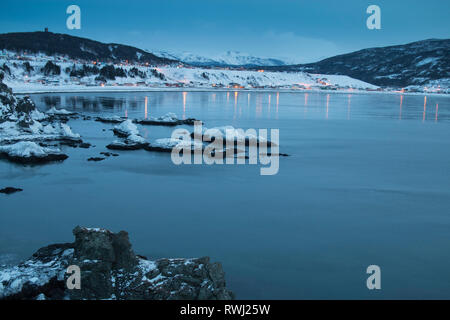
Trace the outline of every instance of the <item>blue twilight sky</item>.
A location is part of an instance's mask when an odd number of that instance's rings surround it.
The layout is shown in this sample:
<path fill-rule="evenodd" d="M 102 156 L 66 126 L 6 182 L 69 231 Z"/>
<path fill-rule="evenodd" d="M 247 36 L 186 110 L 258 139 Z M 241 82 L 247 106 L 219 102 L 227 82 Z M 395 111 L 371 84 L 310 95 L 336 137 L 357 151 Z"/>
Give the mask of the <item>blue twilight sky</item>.
<path fill-rule="evenodd" d="M 43 30 L 46 26 L 53 32 L 64 33 L 106 42 L 129 44 L 144 49 L 156 49 L 177 52 L 188 51 L 203 55 L 214 56 L 229 50 L 240 51 L 259 56 L 287 58 L 299 62 L 310 62 L 334 55 L 369 47 L 399 44 L 430 38 L 449 38 L 450 24 L 450 1 L 446 0 L 340 0 L 308 0 L 226 0 L 131 0 L 127 1 L 109 0 L 68 1 L 64 0 L 1 0 L 0 33 Z M 67 30 L 66 25 L 66 9 L 71 3 L 81 7 L 81 30 Z M 368 30 L 366 26 L 366 9 L 371 3 L 381 7 L 381 30 Z"/>

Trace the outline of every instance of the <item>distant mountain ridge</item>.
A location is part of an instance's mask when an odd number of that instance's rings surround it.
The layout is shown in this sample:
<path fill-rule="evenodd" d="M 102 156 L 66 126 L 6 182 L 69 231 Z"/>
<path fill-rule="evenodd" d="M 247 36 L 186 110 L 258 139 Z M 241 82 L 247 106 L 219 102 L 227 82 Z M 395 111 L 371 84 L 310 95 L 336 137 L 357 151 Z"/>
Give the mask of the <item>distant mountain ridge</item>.
<path fill-rule="evenodd" d="M 154 54 L 158 56 L 177 60 L 193 66 L 206 67 L 243 67 L 270 66 L 281 66 L 289 64 L 282 59 L 257 57 L 249 54 L 236 51 L 227 51 L 220 55 L 211 57 L 199 55 L 194 53 L 189 52 L 175 53 L 166 51 L 150 50 Z"/>
<path fill-rule="evenodd" d="M 412 85 L 425 85 L 436 80 L 448 80 L 450 77 L 450 39 L 430 39 L 402 45 L 365 49 L 358 51 L 328 58 L 315 63 L 303 64 L 275 67 L 268 67 L 267 69 L 275 71 L 303 71 L 311 73 L 346 75 L 375 85 L 381 86 L 404 87 Z"/>
<path fill-rule="evenodd" d="M 127 61 L 132 64 L 147 64 L 152 66 L 173 65 L 182 62 L 192 66 L 212 68 L 217 67 L 237 67 L 251 70 L 263 69 L 269 71 L 307 72 L 307 73 L 331 75 L 345 75 L 377 86 L 398 88 L 413 86 L 427 86 L 436 87 L 440 85 L 448 87 L 450 83 L 450 39 L 431 39 L 400 45 L 365 49 L 350 53 L 328 58 L 315 63 L 293 65 L 280 59 L 255 57 L 251 55 L 235 51 L 229 51 L 216 57 L 206 57 L 187 52 L 176 54 L 165 51 L 153 51 L 153 53 L 130 46 L 112 43 L 108 44 L 84 38 L 49 32 L 21 32 L 0 34 L 0 50 L 7 50 L 17 52 L 42 53 L 50 57 L 57 54 L 67 56 L 74 59 L 100 61 L 109 63 Z"/>
<path fill-rule="evenodd" d="M 41 32 L 32 32 L 10 33 L 0 34 L 0 49 L 18 52 L 37 53 L 43 53 L 49 56 L 57 54 L 64 55 L 74 59 L 91 60 L 95 60 L 117 62 L 128 60 L 129 62 L 142 63 L 147 63 L 153 65 L 158 65 L 176 63 L 176 60 L 159 57 L 153 54 L 137 48 L 130 46 L 112 43 L 108 44 L 84 38 L 63 34 L 48 32 Z"/>

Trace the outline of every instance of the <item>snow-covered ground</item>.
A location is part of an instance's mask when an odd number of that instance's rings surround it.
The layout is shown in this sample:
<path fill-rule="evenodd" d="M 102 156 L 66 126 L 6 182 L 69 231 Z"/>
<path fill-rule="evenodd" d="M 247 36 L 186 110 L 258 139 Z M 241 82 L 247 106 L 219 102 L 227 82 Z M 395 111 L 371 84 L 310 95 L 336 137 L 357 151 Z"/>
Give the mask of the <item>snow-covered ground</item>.
<path fill-rule="evenodd" d="M 62 57 L 48 57 L 44 55 L 35 55 L 19 56 L 11 51 L 0 56 L 0 66 L 5 74 L 4 82 L 18 93 L 65 91 L 92 91 L 147 90 L 153 88 L 191 88 L 203 89 L 207 88 L 242 89 L 341 89 L 375 90 L 379 87 L 346 76 L 310 74 L 303 72 L 270 72 L 263 70 L 252 71 L 223 68 L 197 68 L 182 66 L 149 67 L 145 65 L 117 64 L 113 67 L 123 69 L 126 75 L 125 77 L 117 77 L 113 80 L 100 80 L 97 73 L 82 77 L 69 76 L 74 67 L 79 71 L 84 66 L 102 68 L 107 64 L 99 62 L 81 62 Z M 42 69 L 49 60 L 60 67 L 61 72 L 57 75 L 44 75 Z"/>
<path fill-rule="evenodd" d="M 271 72 L 263 69 L 255 71 L 224 68 L 213 68 L 191 67 L 180 65 L 173 65 L 161 67 L 153 67 L 141 64 L 135 65 L 124 63 L 114 65 L 115 69 L 121 68 L 127 76 L 113 79 L 99 79 L 98 73 L 80 77 L 70 76 L 70 71 L 74 68 L 80 70 L 85 66 L 101 69 L 108 64 L 94 61 L 90 62 L 74 60 L 64 57 L 49 57 L 42 54 L 21 56 L 15 53 L 3 51 L 0 55 L 0 67 L 5 75 L 4 83 L 13 89 L 15 93 L 66 92 L 94 92 L 182 90 L 190 91 L 199 90 L 272 90 L 295 91 L 302 90 L 315 91 L 320 90 L 362 92 L 395 92 L 399 89 L 382 89 L 374 85 L 343 75 L 333 75 L 313 74 L 305 72 Z M 442 94 L 449 93 L 450 81 L 430 81 L 427 85 L 406 87 L 406 93 Z M 60 67 L 61 71 L 59 75 L 51 75 L 45 76 L 42 69 L 49 60 Z"/>

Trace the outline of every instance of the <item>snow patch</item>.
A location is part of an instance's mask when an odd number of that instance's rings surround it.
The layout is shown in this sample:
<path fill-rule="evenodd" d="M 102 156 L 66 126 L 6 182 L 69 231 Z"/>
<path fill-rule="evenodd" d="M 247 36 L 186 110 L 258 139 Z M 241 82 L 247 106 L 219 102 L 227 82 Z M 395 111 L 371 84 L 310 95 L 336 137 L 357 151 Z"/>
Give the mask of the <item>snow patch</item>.
<path fill-rule="evenodd" d="M 34 157 L 44 157 L 50 154 L 60 154 L 61 152 L 59 149 L 47 148 L 40 146 L 34 142 L 26 141 L 22 141 L 11 145 L 0 146 L 0 153 L 7 153 L 9 156 L 25 158 Z"/>

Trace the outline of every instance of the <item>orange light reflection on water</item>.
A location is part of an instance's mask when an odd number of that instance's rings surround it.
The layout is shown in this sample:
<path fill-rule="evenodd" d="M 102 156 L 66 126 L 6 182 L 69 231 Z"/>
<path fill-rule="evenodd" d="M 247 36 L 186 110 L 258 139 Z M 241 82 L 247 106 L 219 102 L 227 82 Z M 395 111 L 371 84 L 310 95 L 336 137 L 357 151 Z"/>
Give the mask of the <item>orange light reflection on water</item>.
<path fill-rule="evenodd" d="M 425 96 L 424 99 L 424 104 L 423 117 L 423 121 L 425 121 L 426 117 L 426 108 L 427 100 L 427 96 Z"/>
<path fill-rule="evenodd" d="M 186 108 L 186 104 L 187 92 L 182 92 L 183 100 L 183 119 L 185 119 Z"/>
<path fill-rule="evenodd" d="M 148 98 L 146 95 L 145 100 L 145 119 L 149 118 L 148 117 Z"/>
<path fill-rule="evenodd" d="M 401 95 L 400 98 L 400 105 L 399 118 L 401 121 L 402 117 L 402 109 L 403 99 L 403 95 Z"/>
<path fill-rule="evenodd" d="M 438 104 L 436 104 L 435 119 L 436 123 L 438 120 Z"/>

